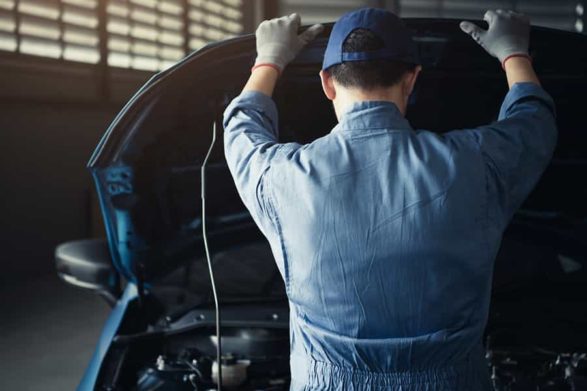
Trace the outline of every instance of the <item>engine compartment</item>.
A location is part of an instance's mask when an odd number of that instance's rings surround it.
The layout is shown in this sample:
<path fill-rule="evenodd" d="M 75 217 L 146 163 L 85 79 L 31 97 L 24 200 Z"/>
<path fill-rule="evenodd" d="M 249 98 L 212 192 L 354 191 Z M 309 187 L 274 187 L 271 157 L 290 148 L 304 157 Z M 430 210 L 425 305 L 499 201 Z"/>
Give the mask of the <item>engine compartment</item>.
<path fill-rule="evenodd" d="M 255 390 L 287 390 L 289 386 L 289 346 L 287 330 L 263 327 L 225 327 L 222 334 L 222 341 L 224 353 L 222 357 L 222 383 L 224 389 Z M 217 365 L 214 347 L 216 340 L 214 328 L 205 328 L 186 335 L 179 336 L 166 342 L 163 349 L 165 353 L 159 355 L 137 372 L 136 391 L 173 390 L 202 390 L 214 388 L 218 382 Z"/>
<path fill-rule="evenodd" d="M 120 334 L 114 340 L 104 367 L 101 371 L 98 389 L 150 391 L 155 390 L 205 390 L 215 388 L 217 383 L 216 338 L 214 323 L 214 309 L 208 306 L 192 309 L 173 321 L 169 316 L 158 319 L 143 332 Z M 222 339 L 222 374 L 223 388 L 245 390 L 287 390 L 289 386 L 289 339 L 287 306 L 282 303 L 266 304 L 253 303 L 225 304 L 223 308 Z"/>

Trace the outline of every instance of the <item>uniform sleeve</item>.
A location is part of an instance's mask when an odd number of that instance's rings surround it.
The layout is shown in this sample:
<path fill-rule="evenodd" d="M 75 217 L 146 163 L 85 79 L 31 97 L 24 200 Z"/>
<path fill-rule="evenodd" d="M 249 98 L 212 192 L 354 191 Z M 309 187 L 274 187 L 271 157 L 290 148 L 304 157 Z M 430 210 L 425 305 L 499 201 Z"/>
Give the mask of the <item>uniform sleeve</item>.
<path fill-rule="evenodd" d="M 241 199 L 264 234 L 268 236 L 273 228 L 271 217 L 273 212 L 269 194 L 269 170 L 272 164 L 283 155 L 283 150 L 286 145 L 277 143 L 278 131 L 278 119 L 277 110 L 274 102 L 270 97 L 259 92 L 249 91 L 243 93 L 234 99 L 225 110 L 223 119 L 224 129 L 224 147 L 226 160 Z"/>
<path fill-rule="evenodd" d="M 451 132 L 447 135 L 457 141 L 474 144 L 481 152 L 486 163 L 489 196 L 495 201 L 499 210 L 496 217 L 502 226 L 507 225 L 513 214 L 520 206 L 532 190 L 549 163 L 556 145 L 557 133 L 554 102 L 548 93 L 537 84 L 524 82 L 514 84 L 503 101 L 497 122 L 474 129 Z"/>

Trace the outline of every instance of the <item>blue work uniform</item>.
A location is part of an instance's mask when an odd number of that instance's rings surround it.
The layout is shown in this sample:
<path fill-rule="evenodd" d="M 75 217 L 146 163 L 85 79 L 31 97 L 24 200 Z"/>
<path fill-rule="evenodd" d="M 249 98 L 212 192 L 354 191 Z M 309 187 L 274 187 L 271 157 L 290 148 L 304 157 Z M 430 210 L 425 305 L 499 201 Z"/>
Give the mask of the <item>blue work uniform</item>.
<path fill-rule="evenodd" d="M 274 100 L 260 92 L 244 92 L 233 100 L 224 113 L 224 138 L 226 159 L 243 202 L 269 242 L 286 287 L 290 308 L 291 390 L 487 390 L 491 388 L 481 340 L 488 317 L 494 260 L 504 231 L 514 212 L 532 190 L 551 158 L 557 140 L 554 101 L 540 86 L 530 83 L 516 83 L 506 95 L 497 121 L 490 125 L 440 134 L 413 129 L 394 104 L 387 101 L 364 101 L 352 105 L 329 134 L 308 144 L 278 143 L 278 116 Z"/>

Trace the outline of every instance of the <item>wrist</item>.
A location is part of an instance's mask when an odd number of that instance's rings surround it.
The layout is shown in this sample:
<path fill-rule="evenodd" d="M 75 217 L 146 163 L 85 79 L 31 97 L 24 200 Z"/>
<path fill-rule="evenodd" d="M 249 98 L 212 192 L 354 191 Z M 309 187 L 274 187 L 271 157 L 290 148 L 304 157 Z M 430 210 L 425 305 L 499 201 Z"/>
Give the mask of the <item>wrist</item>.
<path fill-rule="evenodd" d="M 503 64 L 507 79 L 510 89 L 515 83 L 524 82 L 531 82 L 540 85 L 539 80 L 534 70 L 529 56 L 510 56 Z"/>
<path fill-rule="evenodd" d="M 528 63 L 532 64 L 532 59 L 529 54 L 525 53 L 515 53 L 509 55 L 504 58 L 501 62 L 502 69 L 506 70 L 506 67 L 513 64 L 517 66 L 521 64 L 527 65 Z"/>
<path fill-rule="evenodd" d="M 282 57 L 274 54 L 262 53 L 263 54 L 258 54 L 253 65 L 253 70 L 257 67 L 265 66 L 274 67 L 280 74 L 285 67 L 286 63 L 285 64 Z"/>
<path fill-rule="evenodd" d="M 251 73 L 252 73 L 258 70 L 263 70 L 264 73 L 268 70 L 272 70 L 278 73 L 278 77 L 281 73 L 282 69 L 277 65 L 273 63 L 269 62 L 263 62 L 261 63 L 255 63 L 253 67 L 251 69 Z"/>
<path fill-rule="evenodd" d="M 269 96 L 272 96 L 273 91 L 279 77 L 279 73 L 277 69 L 271 66 L 263 66 L 260 65 L 254 68 L 243 90 L 244 91 L 257 91 Z"/>

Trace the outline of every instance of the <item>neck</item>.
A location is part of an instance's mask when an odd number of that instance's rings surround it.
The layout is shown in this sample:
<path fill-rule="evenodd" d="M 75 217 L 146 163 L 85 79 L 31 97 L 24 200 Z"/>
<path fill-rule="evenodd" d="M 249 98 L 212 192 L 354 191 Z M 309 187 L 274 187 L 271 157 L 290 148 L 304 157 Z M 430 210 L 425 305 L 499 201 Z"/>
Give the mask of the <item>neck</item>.
<path fill-rule="evenodd" d="M 401 113 L 405 116 L 407 102 L 399 86 L 392 86 L 394 87 L 370 90 L 348 89 L 346 88 L 337 90 L 336 98 L 333 102 L 336 114 L 339 119 L 353 104 L 364 101 L 388 101 L 394 103 L 398 108 Z"/>

